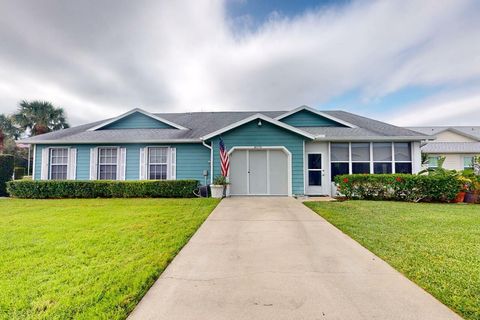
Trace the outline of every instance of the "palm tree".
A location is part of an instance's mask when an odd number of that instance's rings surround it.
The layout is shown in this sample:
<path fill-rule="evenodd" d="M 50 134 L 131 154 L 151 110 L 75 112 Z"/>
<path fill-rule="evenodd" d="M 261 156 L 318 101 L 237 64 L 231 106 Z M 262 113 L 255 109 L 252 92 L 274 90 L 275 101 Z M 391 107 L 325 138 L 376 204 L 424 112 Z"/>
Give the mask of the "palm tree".
<path fill-rule="evenodd" d="M 13 120 L 23 131 L 32 135 L 37 135 L 56 130 L 67 128 L 69 127 L 63 108 L 55 108 L 50 102 L 34 100 L 30 102 L 23 100 L 19 105 L 19 109 L 17 113 L 13 115 Z"/>

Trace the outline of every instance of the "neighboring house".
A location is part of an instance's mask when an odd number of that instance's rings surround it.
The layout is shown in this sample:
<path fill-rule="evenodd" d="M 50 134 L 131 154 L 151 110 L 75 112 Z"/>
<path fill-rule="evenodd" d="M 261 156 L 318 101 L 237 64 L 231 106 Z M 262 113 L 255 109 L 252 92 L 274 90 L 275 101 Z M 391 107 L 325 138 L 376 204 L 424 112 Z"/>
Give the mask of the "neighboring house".
<path fill-rule="evenodd" d="M 410 127 L 409 129 L 428 135 L 432 135 L 437 136 L 435 140 L 422 146 L 422 152 L 428 156 L 428 167 L 437 167 L 439 158 L 446 157 L 443 166 L 445 169 L 458 170 L 473 168 L 474 156 L 480 156 L 480 126 L 469 127 L 467 126 L 454 126 L 450 127 L 442 126 L 436 126 L 434 127 Z"/>
<path fill-rule="evenodd" d="M 33 180 L 62 179 L 93 180 L 101 179 L 122 180 L 157 179 L 196 179 L 203 183 L 220 174 L 219 143 L 221 137 L 230 153 L 230 169 L 231 195 L 327 195 L 332 193 L 332 181 L 335 175 L 350 173 L 415 173 L 421 169 L 420 142 L 430 137 L 410 130 L 342 111 L 320 111 L 304 106 L 288 111 L 167 113 L 152 114 L 137 108 L 118 117 L 78 126 L 25 139 L 22 143 L 31 143 L 34 148 Z"/>

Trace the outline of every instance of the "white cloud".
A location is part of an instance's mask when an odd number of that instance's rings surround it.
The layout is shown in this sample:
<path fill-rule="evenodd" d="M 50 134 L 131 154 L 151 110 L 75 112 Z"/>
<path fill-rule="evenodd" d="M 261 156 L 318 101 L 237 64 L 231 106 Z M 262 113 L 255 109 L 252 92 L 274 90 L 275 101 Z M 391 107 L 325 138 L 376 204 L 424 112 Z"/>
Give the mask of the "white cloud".
<path fill-rule="evenodd" d="M 408 86 L 458 86 L 480 78 L 479 5 L 474 1 L 461 0 L 441 1 L 399 1 L 358 2 L 328 10 L 310 11 L 294 18 L 273 15 L 258 29 L 231 30 L 236 24 L 226 14 L 225 2 L 219 1 L 158 1 L 96 1 L 90 0 L 71 2 L 49 0 L 37 1 L 0 2 L 0 74 L 0 112 L 11 111 L 18 100 L 30 98 L 47 99 L 65 107 L 74 122 L 91 121 L 118 114 L 130 108 L 140 106 L 152 111 L 181 111 L 235 109 L 276 109 L 308 104 L 321 107 L 328 99 L 354 89 L 362 93 L 364 99 L 379 98 Z M 454 110 L 459 115 L 469 108 L 463 105 Z M 345 106 L 354 113 L 356 106 Z M 241 17 L 248 27 L 248 17 Z"/>
<path fill-rule="evenodd" d="M 423 126 L 442 125 L 446 126 L 451 125 L 480 125 L 480 86 L 469 90 L 457 90 L 453 92 L 444 93 L 406 106 L 400 111 L 396 111 L 389 115 L 383 117 L 385 121 L 401 126 Z"/>

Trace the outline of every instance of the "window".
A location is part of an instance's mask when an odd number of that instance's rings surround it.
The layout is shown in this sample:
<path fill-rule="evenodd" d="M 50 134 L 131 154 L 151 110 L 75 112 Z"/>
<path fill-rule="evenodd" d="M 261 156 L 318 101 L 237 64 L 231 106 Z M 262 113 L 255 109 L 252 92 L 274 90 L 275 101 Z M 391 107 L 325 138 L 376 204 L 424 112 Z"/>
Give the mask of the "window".
<path fill-rule="evenodd" d="M 63 180 L 67 179 L 68 155 L 68 148 L 50 148 L 50 180 Z"/>
<path fill-rule="evenodd" d="M 368 162 L 364 163 L 352 163 L 352 173 L 357 174 L 369 174 L 370 172 L 370 163 Z"/>
<path fill-rule="evenodd" d="M 331 163 L 331 180 L 334 181 L 335 176 L 339 175 L 348 174 L 349 174 L 349 164 L 347 163 Z"/>
<path fill-rule="evenodd" d="M 380 174 L 401 173 L 412 173 L 412 163 L 411 144 L 408 142 L 377 142 L 373 143 L 369 142 L 353 142 L 351 143 L 331 143 L 330 147 L 331 153 L 331 172 L 332 182 L 336 175 L 345 174 L 361 174 L 376 173 Z"/>
<path fill-rule="evenodd" d="M 322 176 L 323 172 L 322 167 L 322 155 L 320 154 L 308 154 L 308 182 L 309 186 L 321 186 L 322 184 Z"/>
<path fill-rule="evenodd" d="M 349 147 L 349 143 L 333 143 L 330 145 L 331 157 L 331 180 L 334 181 L 335 175 L 349 174 L 349 160 L 350 156 Z"/>
<path fill-rule="evenodd" d="M 376 162 L 388 162 L 392 161 L 392 148 L 391 143 L 385 143 L 381 142 L 383 143 L 373 143 L 373 160 Z"/>
<path fill-rule="evenodd" d="M 396 162 L 395 165 L 395 172 L 398 173 L 407 174 L 411 174 L 412 172 L 412 164 L 410 163 L 400 163 Z"/>
<path fill-rule="evenodd" d="M 399 173 L 410 174 L 412 173 L 412 166 L 411 147 L 410 143 L 406 142 L 395 142 L 394 147 L 395 173 Z"/>
<path fill-rule="evenodd" d="M 114 147 L 107 147 L 103 148 L 99 148 L 99 161 L 98 180 L 117 180 L 117 166 L 118 152 L 118 148 Z"/>
<path fill-rule="evenodd" d="M 430 168 L 434 168 L 438 167 L 439 159 L 441 157 L 437 156 L 429 156 L 428 159 L 428 167 Z"/>
<path fill-rule="evenodd" d="M 168 147 L 149 147 L 148 150 L 148 161 L 149 175 L 149 179 L 154 180 L 167 180 L 168 154 Z"/>
<path fill-rule="evenodd" d="M 465 156 L 464 159 L 464 169 L 473 169 L 474 167 L 474 157 L 472 156 Z"/>
<path fill-rule="evenodd" d="M 331 146 L 331 161 L 334 162 L 340 161 L 344 161 L 348 162 L 349 160 L 349 144 L 347 143 L 332 143 Z"/>
<path fill-rule="evenodd" d="M 370 173 L 370 143 L 351 143 L 352 168 L 352 174 Z"/>
<path fill-rule="evenodd" d="M 392 173 L 392 164 L 387 162 L 375 162 L 374 165 L 374 173 L 377 174 L 388 174 Z"/>

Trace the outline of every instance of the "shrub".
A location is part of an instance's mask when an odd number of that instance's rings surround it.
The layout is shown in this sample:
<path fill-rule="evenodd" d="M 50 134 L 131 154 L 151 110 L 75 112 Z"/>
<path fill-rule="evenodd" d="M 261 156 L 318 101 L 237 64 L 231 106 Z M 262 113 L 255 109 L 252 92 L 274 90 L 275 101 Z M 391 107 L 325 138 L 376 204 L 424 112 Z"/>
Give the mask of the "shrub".
<path fill-rule="evenodd" d="M 6 183 L 12 179 L 14 167 L 14 156 L 12 155 L 0 155 L 0 196 L 6 196 L 8 195 L 6 191 Z"/>
<path fill-rule="evenodd" d="M 131 198 L 135 197 L 168 198 L 183 198 L 194 197 L 193 191 L 198 187 L 198 180 L 175 180 L 161 181 L 157 180 L 141 181 L 86 181 L 64 180 L 46 180 L 42 181 L 20 180 L 7 182 L 7 191 L 11 196 L 21 198 L 35 198 L 39 199 L 54 198 Z"/>
<path fill-rule="evenodd" d="M 399 174 L 354 174 L 336 176 L 335 180 L 341 193 L 350 199 L 383 200 L 389 200 L 415 202 L 423 201 L 434 202 L 448 202 L 455 198 L 459 190 L 459 184 L 457 178 L 451 175 L 421 175 Z"/>

